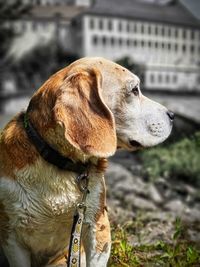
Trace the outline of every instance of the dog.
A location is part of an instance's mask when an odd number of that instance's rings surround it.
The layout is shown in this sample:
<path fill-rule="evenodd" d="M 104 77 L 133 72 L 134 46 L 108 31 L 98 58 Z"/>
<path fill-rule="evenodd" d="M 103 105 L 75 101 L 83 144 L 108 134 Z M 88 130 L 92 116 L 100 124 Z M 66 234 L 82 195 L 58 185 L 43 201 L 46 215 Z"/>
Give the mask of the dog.
<path fill-rule="evenodd" d="M 118 148 L 134 151 L 141 148 L 154 146 L 162 142 L 170 135 L 174 114 L 163 106 L 145 97 L 140 90 L 140 79 L 126 68 L 104 58 L 96 57 L 80 59 L 51 76 L 35 93 L 31 99 L 26 112 L 21 112 L 10 121 L 1 132 L 0 143 L 0 241 L 1 247 L 11 267 L 66 266 L 66 260 L 72 231 L 74 215 L 83 195 L 76 181 L 77 172 L 60 166 L 60 159 L 70 161 L 77 166 L 87 166 L 88 174 L 88 191 L 85 202 L 86 207 L 82 232 L 81 256 L 84 253 L 86 263 L 82 262 L 81 266 L 94 267 L 106 267 L 109 258 L 111 246 L 111 240 L 110 229 L 106 206 L 106 191 L 104 179 L 107 158 L 113 155 Z M 44 144 L 53 152 L 54 158 L 50 159 L 40 147 Z M 26 127 L 30 123 L 28 132 Z M 39 135 L 39 141 L 35 140 Z M 34 131 L 30 135 L 29 131 Z M 71 266 L 79 266 L 75 264 Z"/>

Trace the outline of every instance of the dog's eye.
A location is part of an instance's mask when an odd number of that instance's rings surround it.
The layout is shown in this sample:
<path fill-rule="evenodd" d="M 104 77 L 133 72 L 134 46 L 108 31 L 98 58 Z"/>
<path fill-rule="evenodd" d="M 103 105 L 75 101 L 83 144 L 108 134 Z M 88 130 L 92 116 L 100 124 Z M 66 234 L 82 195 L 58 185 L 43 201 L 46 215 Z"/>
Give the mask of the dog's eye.
<path fill-rule="evenodd" d="M 139 94 L 139 89 L 138 85 L 137 85 L 133 87 L 131 91 L 135 96 L 138 96 Z"/>
<path fill-rule="evenodd" d="M 129 82 L 128 81 L 127 88 L 127 92 L 128 90 L 127 95 L 128 96 L 130 96 L 134 94 L 136 96 L 140 95 L 139 94 L 139 84 L 135 84 L 135 82 L 131 82 L 133 81 Z"/>

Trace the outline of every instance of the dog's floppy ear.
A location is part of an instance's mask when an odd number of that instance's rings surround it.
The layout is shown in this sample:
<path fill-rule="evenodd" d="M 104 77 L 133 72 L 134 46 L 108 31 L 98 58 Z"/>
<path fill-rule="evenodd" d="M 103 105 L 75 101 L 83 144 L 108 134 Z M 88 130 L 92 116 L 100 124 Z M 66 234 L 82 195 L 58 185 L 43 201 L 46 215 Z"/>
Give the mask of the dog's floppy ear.
<path fill-rule="evenodd" d="M 101 95 L 101 86 L 102 80 L 101 73 L 96 69 L 91 69 L 89 70 L 81 70 L 74 73 L 67 77 L 60 89 L 60 93 L 57 99 L 54 111 L 56 121 L 63 125 L 65 133 L 65 137 L 73 146 L 87 154 L 95 156 L 104 157 L 112 155 L 116 149 L 116 135 L 114 118 L 111 112 L 104 102 Z"/>

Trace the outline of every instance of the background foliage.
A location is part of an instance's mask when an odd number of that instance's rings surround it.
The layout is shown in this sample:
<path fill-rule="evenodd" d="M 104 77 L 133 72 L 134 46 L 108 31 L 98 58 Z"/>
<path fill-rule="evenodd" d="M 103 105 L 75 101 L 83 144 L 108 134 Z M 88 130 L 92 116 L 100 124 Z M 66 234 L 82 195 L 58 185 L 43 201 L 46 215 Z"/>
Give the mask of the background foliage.
<path fill-rule="evenodd" d="M 141 155 L 143 161 L 144 167 L 144 174 L 154 179 L 160 176 L 167 178 L 171 177 L 172 178 L 183 179 L 187 180 L 196 184 L 200 184 L 200 132 L 198 132 L 191 137 L 186 137 L 176 142 L 165 147 L 158 147 L 148 150 L 144 151 Z"/>
<path fill-rule="evenodd" d="M 14 37 L 16 36 L 16 34 L 10 25 L 11 24 L 13 20 L 15 20 L 21 16 L 29 11 L 31 7 L 30 5 L 24 5 L 21 0 L 16 0 L 10 1 L 0 0 L 0 41 L 1 39 L 0 46 L 0 67 L 5 67 L 6 62 L 8 54 L 8 52 Z"/>
<path fill-rule="evenodd" d="M 50 43 L 36 47 L 28 53 L 22 58 L 14 63 L 11 68 L 12 73 L 15 77 L 18 88 L 23 90 L 36 89 L 46 80 L 53 74 L 59 70 L 65 67 L 78 58 L 77 56 L 69 53 L 60 45 L 55 41 L 57 40 L 52 40 Z"/>

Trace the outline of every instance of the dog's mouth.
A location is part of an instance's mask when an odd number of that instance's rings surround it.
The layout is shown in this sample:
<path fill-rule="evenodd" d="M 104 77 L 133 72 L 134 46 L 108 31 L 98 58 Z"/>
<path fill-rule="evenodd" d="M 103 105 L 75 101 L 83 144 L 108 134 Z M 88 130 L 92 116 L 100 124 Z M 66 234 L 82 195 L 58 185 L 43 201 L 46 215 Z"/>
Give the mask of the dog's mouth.
<path fill-rule="evenodd" d="M 132 151 L 133 149 L 136 150 L 140 149 L 144 147 L 141 143 L 135 140 L 128 140 L 128 142 L 127 143 L 122 141 L 122 140 L 118 138 L 118 142 L 117 149 L 126 149 Z"/>
<path fill-rule="evenodd" d="M 142 144 L 135 140 L 130 140 L 129 142 L 132 147 L 137 148 L 142 148 L 143 147 Z"/>

